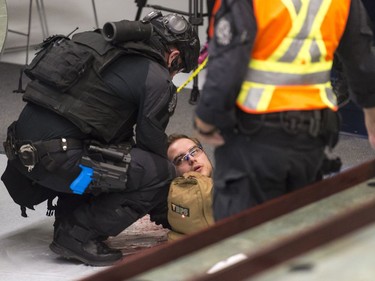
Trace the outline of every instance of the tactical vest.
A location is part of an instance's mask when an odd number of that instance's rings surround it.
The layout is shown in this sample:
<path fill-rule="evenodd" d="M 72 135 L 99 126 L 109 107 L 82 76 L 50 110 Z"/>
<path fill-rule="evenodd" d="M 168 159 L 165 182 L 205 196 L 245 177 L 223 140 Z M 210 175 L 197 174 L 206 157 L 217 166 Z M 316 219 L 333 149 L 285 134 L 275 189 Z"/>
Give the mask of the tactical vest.
<path fill-rule="evenodd" d="M 252 51 L 247 73 L 237 100 L 237 106 L 247 113 L 266 113 L 293 110 L 311 110 L 327 108 L 337 110 L 337 102 L 330 83 L 330 74 L 334 53 L 344 31 L 350 7 L 350 0 L 313 0 L 307 1 L 285 0 L 272 0 L 267 6 L 264 0 L 253 0 L 253 6 L 257 24 L 257 33 Z"/>
<path fill-rule="evenodd" d="M 81 129 L 83 133 L 90 134 L 102 141 L 109 142 L 117 135 L 120 129 L 129 124 L 131 131 L 135 120 L 130 120 L 137 109 L 127 106 L 125 101 L 115 94 L 102 79 L 101 74 L 104 69 L 120 56 L 127 54 L 136 54 L 148 57 L 165 66 L 164 59 L 158 51 L 141 42 L 127 42 L 115 45 L 108 43 L 99 32 L 83 32 L 73 36 L 72 40 L 64 37 L 56 37 L 45 42 L 42 49 L 24 71 L 32 80 L 27 86 L 23 97 L 25 101 L 32 102 L 56 112 L 69 120 Z"/>

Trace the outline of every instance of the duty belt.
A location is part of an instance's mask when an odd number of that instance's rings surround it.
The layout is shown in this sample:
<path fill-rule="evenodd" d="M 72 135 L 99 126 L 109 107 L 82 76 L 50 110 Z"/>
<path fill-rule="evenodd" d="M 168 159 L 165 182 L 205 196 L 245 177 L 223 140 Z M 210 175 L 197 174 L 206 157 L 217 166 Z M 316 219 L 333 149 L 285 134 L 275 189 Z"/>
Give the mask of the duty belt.
<path fill-rule="evenodd" d="M 323 110 L 314 110 L 310 111 L 289 111 L 272 113 L 262 114 L 251 114 L 241 113 L 239 119 L 239 130 L 241 133 L 250 135 L 255 133 L 259 130 L 264 126 L 266 127 L 279 128 L 290 134 L 307 133 L 313 137 L 317 137 L 321 131 L 322 128 Z"/>
<path fill-rule="evenodd" d="M 66 138 L 55 139 L 49 140 L 32 142 L 30 141 L 13 140 L 8 136 L 7 140 L 4 144 L 5 151 L 7 156 L 9 160 L 15 159 L 17 156 L 24 166 L 27 167 L 29 172 L 34 168 L 35 164 L 37 164 L 43 156 L 49 153 L 64 152 L 73 149 L 79 149 L 83 148 L 83 143 L 81 140 Z"/>

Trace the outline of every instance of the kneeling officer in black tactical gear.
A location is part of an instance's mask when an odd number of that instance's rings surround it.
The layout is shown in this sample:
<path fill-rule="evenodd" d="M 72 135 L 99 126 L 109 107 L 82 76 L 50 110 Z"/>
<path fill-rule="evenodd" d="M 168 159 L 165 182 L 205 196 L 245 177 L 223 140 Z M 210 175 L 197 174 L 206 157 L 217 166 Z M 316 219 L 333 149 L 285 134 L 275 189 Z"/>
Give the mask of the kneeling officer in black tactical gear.
<path fill-rule="evenodd" d="M 23 98 L 27 103 L 17 120 L 8 129 L 8 136 L 4 146 L 8 159 L 7 167 L 1 178 L 14 201 L 21 206 L 22 216 L 27 216 L 26 209 L 47 200 L 50 214 L 55 210 L 54 238 L 50 247 L 52 251 L 66 258 L 76 259 L 86 264 L 98 266 L 109 265 L 122 258 L 121 251 L 109 248 L 103 241 L 109 237 L 117 235 L 137 220 L 147 214 L 158 224 L 169 225 L 158 215 L 165 212 L 161 206 L 165 206 L 170 182 L 176 176 L 174 167 L 167 159 L 167 137 L 164 131 L 176 106 L 176 89 L 171 80 L 177 72 L 189 72 L 196 67 L 200 46 L 198 37 L 191 25 L 184 17 L 174 14 L 163 15 L 154 10 L 141 21 L 124 21 L 105 24 L 101 30 L 78 33 L 72 37 L 54 36 L 44 41 L 39 52 L 24 72 L 31 79 L 26 88 Z M 57 196 L 57 204 L 53 207 L 52 200 Z"/>

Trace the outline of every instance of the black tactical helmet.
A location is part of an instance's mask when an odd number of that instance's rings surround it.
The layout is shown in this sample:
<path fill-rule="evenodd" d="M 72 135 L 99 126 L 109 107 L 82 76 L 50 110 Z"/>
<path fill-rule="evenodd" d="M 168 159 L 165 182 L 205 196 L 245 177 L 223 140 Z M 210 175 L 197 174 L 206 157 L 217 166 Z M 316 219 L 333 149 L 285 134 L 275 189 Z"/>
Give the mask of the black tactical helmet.
<path fill-rule="evenodd" d="M 152 11 L 141 21 L 146 22 L 150 22 L 153 26 L 156 35 L 160 40 L 159 42 L 162 44 L 165 51 L 170 51 L 168 45 L 175 45 L 180 52 L 183 63 L 181 64 L 182 72 L 188 73 L 192 70 L 197 67 L 200 48 L 200 43 L 198 35 L 191 24 L 182 16 L 177 14 L 170 14 L 163 16 L 160 11 Z"/>

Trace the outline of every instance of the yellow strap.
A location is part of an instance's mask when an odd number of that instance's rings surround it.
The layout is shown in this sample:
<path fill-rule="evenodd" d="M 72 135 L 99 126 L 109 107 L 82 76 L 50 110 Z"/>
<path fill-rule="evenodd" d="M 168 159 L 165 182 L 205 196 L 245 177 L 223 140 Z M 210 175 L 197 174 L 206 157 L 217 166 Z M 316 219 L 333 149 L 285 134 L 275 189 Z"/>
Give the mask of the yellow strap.
<path fill-rule="evenodd" d="M 188 78 L 177 90 L 177 93 L 181 91 L 187 84 L 191 82 L 206 65 L 208 61 L 208 57 L 205 58 L 205 59 L 199 66 Z"/>

